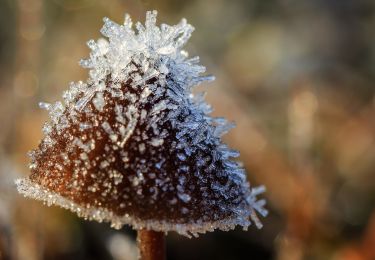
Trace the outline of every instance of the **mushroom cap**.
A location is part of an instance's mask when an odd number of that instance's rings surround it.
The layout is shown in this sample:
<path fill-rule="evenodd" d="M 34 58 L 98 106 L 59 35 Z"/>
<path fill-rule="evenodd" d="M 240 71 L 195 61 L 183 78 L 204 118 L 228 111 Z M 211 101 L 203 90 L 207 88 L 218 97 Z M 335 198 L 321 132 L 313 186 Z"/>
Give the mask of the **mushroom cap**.
<path fill-rule="evenodd" d="M 92 50 L 90 58 L 81 62 L 82 66 L 90 69 L 90 77 L 86 83 L 72 83 L 69 90 L 64 93 L 64 103 L 40 104 L 49 111 L 52 120 L 43 127 L 45 135 L 38 148 L 31 152 L 30 177 L 16 181 L 18 190 L 26 196 L 69 209 L 84 218 L 111 222 L 112 227 L 119 228 L 126 223 L 137 229 L 144 228 L 159 231 L 174 231 L 188 236 L 216 229 L 229 230 L 239 225 L 246 229 L 251 223 L 250 218 L 260 227 L 255 211 L 264 216 L 268 213 L 263 207 L 266 201 L 255 199 L 265 188 L 250 188 L 245 172 L 238 162 L 231 160 L 239 154 L 222 143 L 221 136 L 232 127 L 225 119 L 210 117 L 210 107 L 205 103 L 202 95 L 192 95 L 191 87 L 213 78 L 199 75 L 206 69 L 198 64 L 198 58 L 187 59 L 187 53 L 181 49 L 190 36 L 193 29 L 184 19 L 176 26 L 163 25 L 159 28 L 155 24 L 157 11 L 147 12 L 145 27 L 137 23 L 137 33 L 133 30 L 130 18 L 126 15 L 124 25 L 120 26 L 107 19 L 101 32 L 109 40 L 89 41 L 88 45 Z"/>

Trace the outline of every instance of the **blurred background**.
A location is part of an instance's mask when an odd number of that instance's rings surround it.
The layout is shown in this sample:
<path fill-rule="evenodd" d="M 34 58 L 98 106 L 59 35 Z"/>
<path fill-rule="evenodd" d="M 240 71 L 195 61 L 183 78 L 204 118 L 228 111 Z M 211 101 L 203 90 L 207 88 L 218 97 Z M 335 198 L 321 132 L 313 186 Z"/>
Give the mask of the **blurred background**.
<path fill-rule="evenodd" d="M 87 71 L 79 67 L 77 62 L 90 53 L 84 42 L 100 37 L 99 31 L 104 15 L 121 24 L 125 12 L 130 13 L 133 19 L 144 21 L 146 10 L 155 9 L 159 10 L 159 21 L 174 24 L 184 16 L 196 29 L 187 48 L 191 55 L 199 55 L 208 72 L 216 75 L 217 81 L 206 85 L 209 103 L 213 104 L 215 116 L 224 116 L 237 123 L 237 127 L 225 136 L 225 141 L 241 152 L 241 157 L 252 185 L 266 184 L 269 215 L 264 221 L 264 227 L 261 231 L 253 227 L 247 231 L 215 232 L 190 239 L 172 233 L 168 234 L 168 259 L 270 259 L 291 260 L 306 259 L 375 260 L 375 17 L 375 2 L 371 0 L 191 0 L 132 0 L 0 0 L 0 259 L 38 260 L 43 259 L 100 259 L 129 260 L 137 258 L 134 231 L 126 227 L 119 231 L 111 230 L 107 224 L 99 224 L 78 219 L 74 214 L 56 207 L 47 207 L 38 202 L 23 198 L 15 192 L 14 179 L 28 174 L 26 152 L 37 146 L 42 135 L 41 128 L 48 115 L 37 107 L 39 101 L 52 102 L 61 99 L 62 91 L 67 88 L 70 81 L 86 80 Z"/>

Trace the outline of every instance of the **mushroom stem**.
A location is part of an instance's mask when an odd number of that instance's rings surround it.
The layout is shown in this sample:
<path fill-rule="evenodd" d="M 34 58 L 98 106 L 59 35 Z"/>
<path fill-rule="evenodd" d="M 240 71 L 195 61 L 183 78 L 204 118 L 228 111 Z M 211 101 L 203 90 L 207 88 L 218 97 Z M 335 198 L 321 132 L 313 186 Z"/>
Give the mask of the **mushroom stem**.
<path fill-rule="evenodd" d="M 140 253 L 140 260 L 165 260 L 165 236 L 163 232 L 158 232 L 150 230 L 143 229 L 139 229 L 137 235 L 137 240 L 138 246 Z"/>

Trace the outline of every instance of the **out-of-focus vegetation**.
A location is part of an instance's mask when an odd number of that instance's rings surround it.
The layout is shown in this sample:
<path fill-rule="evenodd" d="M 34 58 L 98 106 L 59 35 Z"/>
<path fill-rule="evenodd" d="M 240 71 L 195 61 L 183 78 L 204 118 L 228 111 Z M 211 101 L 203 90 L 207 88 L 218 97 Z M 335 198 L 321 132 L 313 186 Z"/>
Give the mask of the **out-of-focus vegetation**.
<path fill-rule="evenodd" d="M 373 0 L 266 0 L 190 0 L 136 1 L 106 0 L 0 0 L 0 259 L 136 259 L 135 234 L 128 228 L 118 231 L 111 230 L 108 225 L 83 221 L 65 210 L 47 207 L 18 195 L 13 184 L 14 178 L 28 174 L 26 152 L 37 146 L 41 136 L 41 127 L 48 115 L 36 107 L 39 101 L 51 102 L 57 100 L 70 81 L 85 80 L 88 72 L 77 65 L 79 59 L 88 55 L 87 40 L 98 37 L 104 15 L 120 23 L 126 11 L 137 20 L 144 20 L 145 10 L 158 9 L 161 22 L 175 23 L 183 16 L 197 28 L 187 49 L 193 55 L 198 55 L 217 80 L 208 87 L 208 99 L 215 109 L 214 114 L 224 116 L 237 123 L 237 127 L 226 136 L 226 141 L 240 152 L 252 184 L 264 183 L 268 190 L 266 194 L 271 215 L 264 220 L 264 229 L 259 231 L 253 228 L 248 231 L 214 232 L 192 240 L 173 234 L 168 235 L 168 259 L 278 259 L 282 260 L 307 259 L 368 260 L 375 259 L 375 4 Z"/>

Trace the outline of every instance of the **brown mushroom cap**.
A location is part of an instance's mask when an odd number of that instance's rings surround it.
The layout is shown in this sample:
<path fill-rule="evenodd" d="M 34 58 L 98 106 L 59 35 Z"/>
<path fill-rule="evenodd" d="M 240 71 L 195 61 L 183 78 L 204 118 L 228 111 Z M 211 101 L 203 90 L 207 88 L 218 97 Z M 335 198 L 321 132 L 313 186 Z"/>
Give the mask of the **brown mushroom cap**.
<path fill-rule="evenodd" d="M 139 51 L 132 55 L 124 76 L 118 77 L 118 73 L 112 69 L 103 77 L 93 77 L 86 83 L 73 84 L 64 96 L 65 102 L 46 106 L 51 114 L 52 121 L 44 127 L 45 136 L 38 148 L 31 153 L 30 177 L 17 181 L 19 191 L 27 196 L 67 208 L 88 219 L 111 222 L 113 227 L 119 228 L 124 224 L 131 224 L 135 229 L 144 228 L 160 231 L 176 231 L 184 235 L 202 233 L 216 229 L 228 230 L 240 225 L 247 229 L 251 216 L 259 226 L 254 209 L 265 215 L 264 200 L 256 201 L 255 197 L 263 189 L 251 189 L 246 181 L 244 170 L 229 158 L 239 155 L 221 142 L 220 136 L 230 128 L 224 119 L 208 117 L 209 110 L 207 104 L 190 94 L 190 86 L 206 79 L 198 75 L 202 70 L 186 71 L 185 78 L 181 66 L 196 68 L 192 61 L 181 59 L 178 54 L 169 55 L 143 55 Z M 148 13 L 145 30 L 153 31 L 155 13 Z M 115 31 L 112 22 L 106 20 L 111 30 Z M 105 55 L 110 58 L 111 51 L 110 47 Z M 154 49 L 155 45 L 150 44 L 150 50 Z M 174 43 L 181 38 L 173 38 Z"/>

